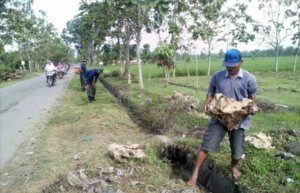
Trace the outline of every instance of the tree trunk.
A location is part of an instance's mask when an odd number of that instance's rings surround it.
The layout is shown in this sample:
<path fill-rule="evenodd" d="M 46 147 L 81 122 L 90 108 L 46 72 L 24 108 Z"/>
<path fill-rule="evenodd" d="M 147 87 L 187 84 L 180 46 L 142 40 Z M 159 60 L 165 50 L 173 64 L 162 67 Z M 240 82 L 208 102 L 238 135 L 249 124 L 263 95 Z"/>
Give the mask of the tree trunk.
<path fill-rule="evenodd" d="M 123 71 L 124 60 L 123 62 L 123 53 L 122 55 L 123 52 L 122 51 L 123 47 L 122 49 L 122 45 L 119 39 L 119 58 L 120 70 L 120 74 L 121 74 L 125 73 Z"/>
<path fill-rule="evenodd" d="M 131 82 L 130 78 L 131 79 L 129 68 L 130 63 L 129 54 L 129 47 L 130 39 L 129 28 L 130 27 L 126 26 L 126 36 L 125 43 L 124 48 L 125 46 L 125 70 L 123 75 L 127 80 L 128 78 L 128 84 L 132 83 Z"/>
<path fill-rule="evenodd" d="M 177 42 L 178 41 L 177 36 L 176 38 L 173 32 L 172 35 L 172 40 L 171 40 L 174 52 L 173 61 L 173 77 L 176 77 L 176 58 Z M 174 24 L 176 25 L 177 18 L 178 4 L 175 0 L 174 6 L 173 17 L 172 19 Z"/>
<path fill-rule="evenodd" d="M 29 72 L 32 72 L 32 67 L 31 60 L 30 56 L 28 52 L 26 52 L 28 63 Z"/>
<path fill-rule="evenodd" d="M 31 60 L 28 61 L 29 67 L 29 71 L 32 72 L 32 64 Z"/>
<path fill-rule="evenodd" d="M 123 61 L 121 61 L 120 68 L 120 73 L 123 74 L 124 73 L 123 70 L 123 64 L 124 66 Z"/>
<path fill-rule="evenodd" d="M 278 63 L 279 53 L 279 49 L 277 45 L 275 49 L 276 50 L 276 54 L 275 65 L 275 72 L 278 72 Z"/>
<path fill-rule="evenodd" d="M 187 76 L 189 77 L 190 76 L 189 63 L 185 61 L 185 67 L 187 71 Z"/>
<path fill-rule="evenodd" d="M 151 76 L 152 68 L 152 64 L 150 64 L 149 77 L 148 75 L 149 80 L 151 80 Z"/>
<path fill-rule="evenodd" d="M 188 75 L 187 62 L 185 60 L 184 65 L 185 63 L 185 68 Z"/>
<path fill-rule="evenodd" d="M 35 70 L 39 70 L 37 61 L 35 61 Z"/>
<path fill-rule="evenodd" d="M 209 40 L 208 47 L 208 65 L 207 76 L 211 75 L 210 74 L 211 66 L 211 43 Z"/>
<path fill-rule="evenodd" d="M 145 89 L 144 88 L 142 73 L 142 69 L 141 62 L 140 51 L 141 35 L 142 25 L 141 20 L 140 16 L 141 18 L 141 13 L 140 13 L 141 11 L 139 5 L 138 8 L 138 26 L 136 38 L 137 46 L 136 53 L 137 61 L 138 75 L 138 79 L 139 85 L 141 89 Z"/>
<path fill-rule="evenodd" d="M 298 55 L 298 50 L 297 48 L 296 54 L 294 58 L 294 63 L 293 70 L 293 74 L 297 73 L 296 72 L 296 67 Z"/>
<path fill-rule="evenodd" d="M 165 71 L 164 69 L 165 75 L 165 81 L 166 85 L 165 86 L 167 87 L 169 83 L 170 70 L 172 70 L 167 68 L 169 67 L 166 67 Z"/>
<path fill-rule="evenodd" d="M 174 62 L 173 67 L 173 77 L 176 77 L 176 52 L 174 49 L 173 64 Z"/>
<path fill-rule="evenodd" d="M 94 40 L 93 40 L 89 42 L 89 56 L 91 65 L 94 66 L 96 62 L 96 55 L 94 43 Z"/>
<path fill-rule="evenodd" d="M 295 76 L 296 72 L 296 68 L 298 56 L 300 45 L 300 41 L 298 38 L 298 44 L 296 50 L 294 61 L 293 73 Z M 298 31 L 300 34 L 300 26 L 298 26 Z"/>
<path fill-rule="evenodd" d="M 120 38 L 118 35 L 117 39 L 118 53 L 118 59 L 117 57 L 118 61 L 118 65 L 121 65 L 121 75 L 123 73 L 122 70 L 122 65 L 120 64 L 122 64 L 121 60 L 122 56 L 122 52 L 120 40 Z"/>
<path fill-rule="evenodd" d="M 198 61 L 197 52 L 196 54 L 196 83 L 197 93 L 199 90 L 199 83 L 198 70 Z"/>
<path fill-rule="evenodd" d="M 130 63 L 129 56 L 129 42 L 130 41 L 126 42 L 125 47 L 125 64 L 124 77 L 127 78 L 129 73 L 129 67 Z"/>

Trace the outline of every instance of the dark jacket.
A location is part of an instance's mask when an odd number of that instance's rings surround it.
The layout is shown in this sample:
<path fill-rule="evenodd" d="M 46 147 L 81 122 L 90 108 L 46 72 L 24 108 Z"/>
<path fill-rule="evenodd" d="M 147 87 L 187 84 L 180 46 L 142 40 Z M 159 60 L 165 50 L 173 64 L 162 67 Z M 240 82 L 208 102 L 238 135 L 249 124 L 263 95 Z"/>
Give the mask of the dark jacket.
<path fill-rule="evenodd" d="M 86 64 L 84 63 L 82 63 L 80 67 L 81 69 L 80 76 L 81 74 L 81 76 L 85 74 L 87 70 L 86 68 Z"/>
<path fill-rule="evenodd" d="M 91 84 L 92 84 L 94 80 L 96 82 L 100 74 L 98 70 L 94 69 L 91 70 L 89 70 L 85 72 L 86 84 L 90 85 Z"/>

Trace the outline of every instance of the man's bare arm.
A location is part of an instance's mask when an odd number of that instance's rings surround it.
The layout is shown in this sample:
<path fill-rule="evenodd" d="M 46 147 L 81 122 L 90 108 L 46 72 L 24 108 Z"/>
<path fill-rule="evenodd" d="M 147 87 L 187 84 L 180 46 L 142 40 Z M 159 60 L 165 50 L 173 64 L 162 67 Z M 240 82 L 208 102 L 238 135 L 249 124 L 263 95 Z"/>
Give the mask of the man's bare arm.
<path fill-rule="evenodd" d="M 248 98 L 252 100 L 253 100 L 253 104 L 251 108 L 252 108 L 251 111 L 252 111 L 251 115 L 253 115 L 257 112 L 258 112 L 259 109 L 258 108 L 256 101 L 256 97 L 254 96 L 249 96 Z"/>
<path fill-rule="evenodd" d="M 212 96 L 208 95 L 207 95 L 205 104 L 204 111 L 207 112 L 208 110 L 208 106 L 211 102 L 213 98 Z"/>

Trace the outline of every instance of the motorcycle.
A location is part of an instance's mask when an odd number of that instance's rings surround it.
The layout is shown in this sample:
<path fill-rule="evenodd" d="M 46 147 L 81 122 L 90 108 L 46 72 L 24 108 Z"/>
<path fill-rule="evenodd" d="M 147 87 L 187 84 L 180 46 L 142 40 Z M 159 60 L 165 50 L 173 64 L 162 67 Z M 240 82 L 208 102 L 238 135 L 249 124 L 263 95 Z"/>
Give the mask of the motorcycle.
<path fill-rule="evenodd" d="M 58 78 L 61 79 L 64 77 L 65 73 L 65 68 L 62 68 L 58 70 L 57 75 L 58 73 Z"/>
<path fill-rule="evenodd" d="M 54 70 L 50 71 L 46 71 L 47 83 L 49 87 L 54 86 L 54 84 L 56 81 L 56 71 Z"/>

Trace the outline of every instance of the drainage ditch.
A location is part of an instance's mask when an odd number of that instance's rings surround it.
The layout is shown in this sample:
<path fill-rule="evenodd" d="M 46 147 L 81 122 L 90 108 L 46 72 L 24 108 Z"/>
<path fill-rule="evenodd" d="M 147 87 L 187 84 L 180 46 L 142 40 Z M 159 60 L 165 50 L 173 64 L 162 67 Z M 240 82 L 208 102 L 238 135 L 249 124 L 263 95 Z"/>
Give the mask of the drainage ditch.
<path fill-rule="evenodd" d="M 138 109 L 138 106 L 131 101 L 125 93 L 121 90 L 117 88 L 111 84 L 106 80 L 102 78 L 100 80 L 101 82 L 108 91 L 121 102 L 122 105 L 129 111 L 129 115 L 132 120 L 142 128 L 144 128 L 148 131 L 151 131 L 155 133 L 159 134 L 164 130 L 164 126 L 157 123 L 154 123 L 146 119 Z"/>
<path fill-rule="evenodd" d="M 208 190 L 213 193 L 247 193 L 246 189 L 243 189 L 236 185 L 233 180 L 224 174 L 221 170 L 216 167 L 213 160 L 209 157 L 204 161 L 199 173 L 199 177 L 196 185 L 204 187 Z M 196 152 L 192 148 L 185 145 L 173 144 L 172 145 L 168 145 L 163 148 L 159 156 L 163 159 L 167 158 L 171 162 L 173 167 L 173 171 L 180 175 L 186 182 L 192 174 L 196 160 Z"/>
<path fill-rule="evenodd" d="M 224 174 L 220 169 L 216 167 L 213 160 L 209 157 L 204 161 L 200 170 L 198 179 L 197 184 L 200 187 L 204 187 L 213 193 L 248 193 L 246 189 L 241 188 L 235 184 L 233 180 Z M 174 174 L 181 176 L 186 182 L 188 180 L 192 173 L 196 159 L 196 152 L 193 148 L 186 145 L 180 144 L 171 144 L 163 147 L 158 156 L 162 159 L 167 159 L 171 162 Z M 140 115 L 138 111 L 138 106 L 133 103 L 126 95 L 125 93 L 111 84 L 106 80 L 100 79 L 101 82 L 108 91 L 114 96 L 127 108 L 131 115 L 133 119 L 138 121 L 139 126 L 145 127 L 150 130 L 159 133 L 160 126 L 155 125 L 154 127 L 151 122 Z"/>

